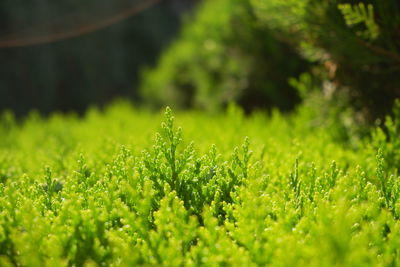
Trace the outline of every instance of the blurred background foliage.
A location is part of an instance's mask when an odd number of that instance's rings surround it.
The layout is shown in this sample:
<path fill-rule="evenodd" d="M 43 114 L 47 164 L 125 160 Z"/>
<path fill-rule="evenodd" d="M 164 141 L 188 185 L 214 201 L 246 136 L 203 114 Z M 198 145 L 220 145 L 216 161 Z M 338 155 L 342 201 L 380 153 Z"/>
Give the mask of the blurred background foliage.
<path fill-rule="evenodd" d="M 260 106 L 265 107 L 291 108 L 298 100 L 299 95 L 308 103 L 318 103 L 316 115 L 330 106 L 337 110 L 352 108 L 350 119 L 357 123 L 368 123 L 390 111 L 395 98 L 400 97 L 400 3 L 396 0 L 381 1 L 317 0 L 240 0 L 233 1 L 221 0 L 217 1 L 205 0 L 197 10 L 196 16 L 185 24 L 179 39 L 173 43 L 160 59 L 157 67 L 144 71 L 141 89 L 145 100 L 154 105 L 172 104 L 182 107 L 197 107 L 211 109 L 233 99 L 248 109 Z M 310 78 L 305 80 L 298 75 L 302 72 L 309 73 Z M 315 101 L 316 94 L 320 97 L 322 101 Z"/>
<path fill-rule="evenodd" d="M 145 64 L 154 64 L 160 52 L 170 41 L 179 29 L 181 13 L 191 9 L 196 1 L 164 0 L 124 21 L 114 24 L 109 27 L 82 36 L 53 43 L 23 47 L 0 48 L 0 111 L 9 108 L 19 115 L 23 115 L 35 108 L 45 115 L 55 110 L 84 112 L 89 105 L 105 105 L 113 98 L 122 97 L 137 100 L 138 70 Z M 0 47 L 3 41 L 13 37 L 38 36 L 63 32 L 67 28 L 87 27 L 84 23 L 95 23 L 109 15 L 117 15 L 127 9 L 147 1 L 138 0 L 134 1 L 89 0 L 85 1 L 70 0 L 60 1 L 38 0 L 25 1 L 4 0 L 0 2 Z M 76 22 L 83 21 L 83 26 Z"/>
<path fill-rule="evenodd" d="M 254 14 L 254 8 L 249 1 L 237 0 L 220 0 L 216 1 L 203 1 L 198 8 L 193 19 L 187 19 L 180 36 L 162 56 L 157 67 L 153 69 L 148 69 L 143 72 L 143 82 L 140 87 L 145 102 L 157 107 L 167 104 L 177 107 L 186 108 L 191 107 L 209 110 L 216 110 L 231 101 L 236 101 L 247 110 L 270 107 L 277 107 L 284 110 L 290 110 L 299 100 L 298 94 L 288 83 L 289 77 L 296 76 L 308 69 L 309 64 L 296 53 L 295 49 L 274 37 L 274 33 L 267 27 L 263 26 Z"/>
<path fill-rule="evenodd" d="M 367 124 L 381 118 L 390 110 L 396 98 L 400 97 L 400 3 L 396 0 L 205 0 L 194 6 L 195 1 L 164 1 L 124 22 L 116 24 L 106 29 L 78 38 L 52 44 L 22 48 L 0 49 L 0 57 L 2 61 L 0 83 L 0 109 L 9 108 L 20 114 L 34 108 L 46 113 L 56 110 L 83 110 L 90 104 L 101 105 L 116 97 L 125 97 L 142 104 L 157 108 L 168 105 L 178 108 L 192 108 L 213 111 L 223 108 L 230 102 L 237 102 L 247 111 L 258 109 L 272 109 L 291 110 L 301 101 L 312 108 L 316 124 L 332 120 L 340 120 L 342 125 Z M 89 7 L 97 6 L 112 10 L 112 4 L 106 0 L 82 3 L 71 0 L 67 2 L 50 4 L 43 1 L 33 1 L 28 4 L 7 0 L 0 3 L 0 18 L 1 28 L 12 32 L 31 21 L 52 21 L 59 10 L 82 10 L 82 16 L 87 16 Z"/>

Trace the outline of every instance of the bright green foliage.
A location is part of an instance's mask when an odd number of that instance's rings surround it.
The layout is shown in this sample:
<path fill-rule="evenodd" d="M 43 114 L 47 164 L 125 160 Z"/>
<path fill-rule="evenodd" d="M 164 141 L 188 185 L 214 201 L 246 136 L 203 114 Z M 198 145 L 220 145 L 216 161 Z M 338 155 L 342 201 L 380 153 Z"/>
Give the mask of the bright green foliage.
<path fill-rule="evenodd" d="M 374 150 L 380 149 L 383 156 L 386 160 L 388 164 L 384 167 L 386 168 L 390 167 L 399 170 L 400 168 L 400 141 L 399 137 L 400 129 L 400 101 L 396 99 L 395 105 L 392 116 L 387 115 L 384 123 L 384 127 L 378 128 L 372 133 L 372 137 L 373 141 L 370 146 L 371 146 L 371 151 Z"/>
<path fill-rule="evenodd" d="M 296 115 L 286 116 L 274 112 L 269 116 L 258 112 L 246 118 L 237 106 L 230 106 L 226 113 L 210 115 L 193 111 L 176 114 L 177 121 L 167 107 L 164 117 L 136 109 L 119 102 L 102 113 L 94 109 L 90 110 L 84 118 L 56 114 L 45 120 L 33 114 L 23 122 L 15 122 L 10 114 L 3 114 L 0 124 L 0 266 L 7 266 L 202 266 L 300 266 L 377 266 L 397 265 L 400 261 L 400 226 L 398 219 L 400 215 L 398 161 L 398 140 L 394 138 L 399 126 L 398 110 L 386 120 L 387 131 L 379 130 L 369 139 L 362 140 L 356 150 L 345 147 L 334 139 L 329 128 L 314 127 L 308 107 L 301 107 Z M 174 125 L 181 125 L 184 131 Z"/>
<path fill-rule="evenodd" d="M 339 4 L 338 7 L 342 13 L 346 22 L 347 26 L 352 26 L 357 25 L 361 23 L 365 24 L 366 29 L 357 33 L 357 34 L 366 39 L 374 40 L 378 38 L 379 34 L 379 27 L 375 21 L 375 15 L 373 6 L 369 3 L 367 6 L 362 3 L 357 4 L 359 5 L 343 4 Z"/>

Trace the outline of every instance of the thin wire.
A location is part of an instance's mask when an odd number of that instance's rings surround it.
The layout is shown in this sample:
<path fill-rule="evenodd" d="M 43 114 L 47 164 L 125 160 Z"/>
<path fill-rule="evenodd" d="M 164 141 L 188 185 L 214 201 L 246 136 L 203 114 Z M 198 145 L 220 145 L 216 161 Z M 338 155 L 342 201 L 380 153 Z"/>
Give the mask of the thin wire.
<path fill-rule="evenodd" d="M 7 48 L 22 47 L 38 45 L 52 43 L 85 35 L 99 30 L 110 26 L 118 22 L 125 20 L 138 13 L 156 4 L 162 0 L 146 0 L 135 6 L 127 9 L 117 14 L 108 17 L 90 24 L 81 25 L 61 32 L 46 34 L 35 36 L 11 37 L 3 39 L 0 39 L 0 48 Z"/>

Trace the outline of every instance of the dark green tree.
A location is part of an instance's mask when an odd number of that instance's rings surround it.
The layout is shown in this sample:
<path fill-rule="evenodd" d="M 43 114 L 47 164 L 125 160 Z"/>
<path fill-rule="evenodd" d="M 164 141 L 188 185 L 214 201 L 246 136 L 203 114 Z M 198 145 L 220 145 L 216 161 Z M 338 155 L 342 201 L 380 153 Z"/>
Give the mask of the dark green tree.
<path fill-rule="evenodd" d="M 264 24 L 273 29 L 279 30 L 287 41 L 298 48 L 300 52 L 310 60 L 319 62 L 320 66 L 319 73 L 326 73 L 319 77 L 325 80 L 330 80 L 339 93 L 346 92 L 351 104 L 369 120 L 379 117 L 391 110 L 394 99 L 400 97 L 400 44 L 400 3 L 396 0 L 381 1 L 377 0 L 290 0 L 286 1 L 272 0 L 252 0 L 257 15 Z"/>

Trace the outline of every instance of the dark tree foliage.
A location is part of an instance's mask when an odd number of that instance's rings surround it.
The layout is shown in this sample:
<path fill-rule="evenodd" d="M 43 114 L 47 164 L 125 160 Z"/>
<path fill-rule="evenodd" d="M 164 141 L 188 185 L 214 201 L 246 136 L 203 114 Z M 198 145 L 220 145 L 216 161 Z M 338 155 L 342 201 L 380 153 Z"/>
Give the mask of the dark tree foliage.
<path fill-rule="evenodd" d="M 387 0 L 383 1 L 377 0 L 362 1 L 336 0 L 324 1 L 310 0 L 305 19 L 310 31 L 311 41 L 317 46 L 322 48 L 329 54 L 329 58 L 338 66 L 335 77 L 339 87 L 346 87 L 356 109 L 363 110 L 369 119 L 380 116 L 390 111 L 395 99 L 400 96 L 400 2 L 396 0 Z"/>
<path fill-rule="evenodd" d="M 396 0 L 292 0 L 283 1 L 277 0 L 252 0 L 258 18 L 262 21 L 264 25 L 280 33 L 279 37 L 294 46 L 311 61 L 318 62 L 320 67 L 315 76 L 321 80 L 330 82 L 334 85 L 336 95 L 345 95 L 352 107 L 370 122 L 391 110 L 394 99 L 400 97 L 400 44 L 400 2 Z"/>

